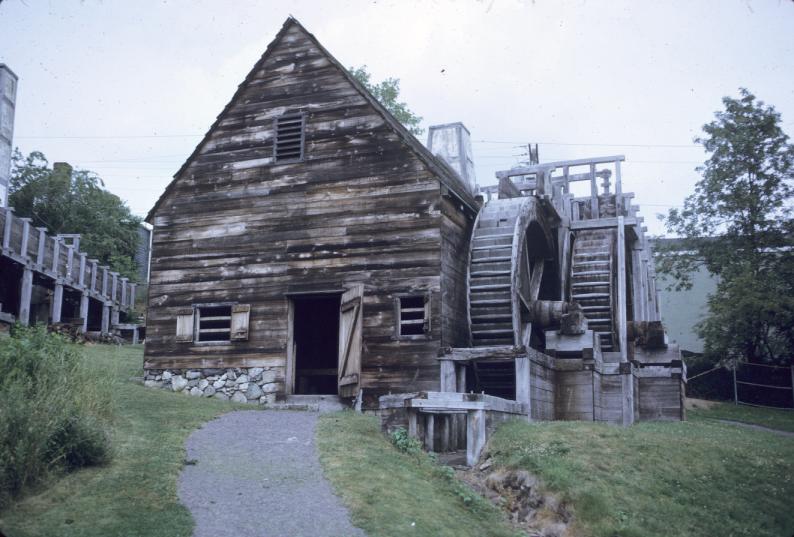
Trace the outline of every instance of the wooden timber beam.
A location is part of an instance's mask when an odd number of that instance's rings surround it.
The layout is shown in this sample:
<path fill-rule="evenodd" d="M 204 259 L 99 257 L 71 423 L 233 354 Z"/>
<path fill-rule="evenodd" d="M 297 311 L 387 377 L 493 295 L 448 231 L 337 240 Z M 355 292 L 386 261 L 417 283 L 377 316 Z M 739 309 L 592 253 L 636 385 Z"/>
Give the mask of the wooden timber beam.
<path fill-rule="evenodd" d="M 609 228 L 618 228 L 618 217 L 606 217 L 608 218 L 603 218 L 583 220 L 575 221 L 571 222 L 571 229 L 575 230 Z M 638 224 L 637 218 L 629 217 L 623 217 L 623 226 L 634 226 Z"/>

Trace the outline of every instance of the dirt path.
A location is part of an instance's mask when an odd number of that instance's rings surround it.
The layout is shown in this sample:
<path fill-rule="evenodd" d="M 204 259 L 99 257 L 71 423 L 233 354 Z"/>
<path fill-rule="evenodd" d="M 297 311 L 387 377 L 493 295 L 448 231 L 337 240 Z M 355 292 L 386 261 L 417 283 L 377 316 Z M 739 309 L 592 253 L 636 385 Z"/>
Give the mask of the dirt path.
<path fill-rule="evenodd" d="M 178 492 L 180 500 L 191 512 L 196 522 L 194 537 L 281 537 L 285 536 L 328 537 L 366 537 L 362 531 L 352 526 L 348 513 L 323 476 L 314 442 L 317 413 L 288 411 L 238 411 L 226 414 L 193 433 L 187 440 L 187 460 L 196 463 L 186 465 L 179 479 Z"/>
<path fill-rule="evenodd" d="M 751 424 L 739 421 L 724 419 L 716 419 L 716 421 L 732 425 L 735 425 L 751 429 L 764 431 L 773 433 L 781 436 L 790 437 L 794 437 L 794 432 L 786 431 L 772 428 L 755 424 Z"/>

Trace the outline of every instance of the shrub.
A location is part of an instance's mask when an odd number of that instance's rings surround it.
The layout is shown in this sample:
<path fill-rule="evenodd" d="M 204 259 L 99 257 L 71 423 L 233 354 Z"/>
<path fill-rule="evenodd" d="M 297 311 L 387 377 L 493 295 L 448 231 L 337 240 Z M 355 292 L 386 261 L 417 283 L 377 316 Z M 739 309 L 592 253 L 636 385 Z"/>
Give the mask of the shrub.
<path fill-rule="evenodd" d="M 16 327 L 10 337 L 0 340 L 0 507 L 26 488 L 38 483 L 52 472 L 71 470 L 85 466 L 106 462 L 111 454 L 108 424 L 111 417 L 111 378 L 102 370 L 88 363 L 79 347 L 69 343 L 59 335 L 47 334 L 45 327 L 27 328 Z"/>

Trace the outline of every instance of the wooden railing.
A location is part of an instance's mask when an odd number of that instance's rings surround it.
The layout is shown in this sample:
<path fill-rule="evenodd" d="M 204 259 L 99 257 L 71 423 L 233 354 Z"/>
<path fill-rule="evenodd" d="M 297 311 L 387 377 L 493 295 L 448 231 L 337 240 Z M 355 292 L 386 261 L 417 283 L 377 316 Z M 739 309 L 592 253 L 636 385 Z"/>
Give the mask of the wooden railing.
<path fill-rule="evenodd" d="M 32 286 L 32 274 L 36 273 L 53 280 L 56 302 L 62 301 L 63 286 L 79 292 L 84 296 L 86 314 L 88 298 L 98 300 L 106 307 L 114 311 L 129 311 L 135 306 L 135 284 L 111 270 L 108 266 L 100 265 L 98 260 L 89 258 L 87 253 L 79 250 L 79 236 L 49 236 L 44 228 L 31 226 L 31 219 L 15 216 L 12 208 L 0 208 L 0 235 L 2 239 L 2 256 L 19 263 L 24 269 L 21 292 L 23 302 L 30 291 L 24 288 Z M 60 322 L 60 308 L 53 308 L 53 322 Z M 27 324 L 27 313 L 22 306 L 19 317 L 22 323 Z M 103 318 L 103 331 L 107 331 L 107 321 Z"/>

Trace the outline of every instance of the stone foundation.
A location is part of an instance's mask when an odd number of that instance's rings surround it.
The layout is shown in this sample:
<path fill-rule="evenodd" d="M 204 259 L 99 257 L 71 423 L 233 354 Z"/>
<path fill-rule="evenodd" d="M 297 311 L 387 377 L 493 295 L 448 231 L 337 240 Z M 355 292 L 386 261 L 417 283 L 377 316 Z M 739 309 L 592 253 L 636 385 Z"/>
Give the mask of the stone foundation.
<path fill-rule="evenodd" d="M 210 397 L 242 403 L 272 404 L 276 402 L 276 394 L 281 388 L 281 383 L 276 381 L 277 375 L 277 368 L 255 367 L 251 368 L 203 369 L 148 369 L 144 371 L 144 383 L 145 387 L 166 389 L 197 397 Z"/>

